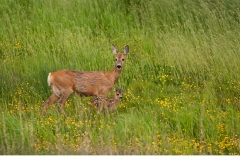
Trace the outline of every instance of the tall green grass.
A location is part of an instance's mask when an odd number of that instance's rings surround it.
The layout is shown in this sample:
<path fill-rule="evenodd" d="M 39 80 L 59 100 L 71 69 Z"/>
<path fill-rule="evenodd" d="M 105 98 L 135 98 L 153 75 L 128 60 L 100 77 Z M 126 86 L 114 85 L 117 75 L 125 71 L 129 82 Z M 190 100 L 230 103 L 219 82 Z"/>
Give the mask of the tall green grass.
<path fill-rule="evenodd" d="M 215 1 L 211 0 L 174 0 L 170 1 L 162 0 L 155 1 L 131 0 L 101 0 L 97 1 L 77 0 L 66 1 L 60 0 L 45 0 L 41 1 L 27 0 L 0 0 L 0 114 L 0 154 L 99 154 L 134 154 L 179 155 L 240 155 L 240 111 L 240 52 L 240 1 L 236 0 Z M 114 64 L 114 58 L 111 52 L 111 44 L 115 44 L 120 51 L 127 43 L 130 47 L 130 52 L 127 57 L 123 71 L 116 87 L 123 86 L 124 97 L 117 111 L 109 114 L 103 113 L 98 115 L 95 110 L 89 103 L 90 97 L 81 98 L 73 94 L 66 103 L 65 110 L 68 116 L 66 119 L 59 113 L 54 105 L 49 108 L 45 117 L 41 117 L 41 104 L 50 96 L 51 91 L 47 84 L 47 76 L 49 72 L 65 69 L 88 71 L 102 70 L 107 71 L 112 69 Z"/>

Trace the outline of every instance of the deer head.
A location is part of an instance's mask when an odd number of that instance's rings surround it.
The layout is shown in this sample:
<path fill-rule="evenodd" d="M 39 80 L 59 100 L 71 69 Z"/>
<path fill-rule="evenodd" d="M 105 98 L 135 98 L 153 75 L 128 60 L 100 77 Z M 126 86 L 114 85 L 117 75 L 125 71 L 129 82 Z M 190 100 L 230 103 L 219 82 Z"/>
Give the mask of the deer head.
<path fill-rule="evenodd" d="M 112 50 L 114 55 L 115 53 L 115 66 L 117 70 L 121 70 L 123 68 L 124 64 L 125 57 L 128 53 L 129 51 L 129 47 L 130 46 L 126 45 L 123 51 L 123 53 L 119 52 L 118 51 L 114 45 L 112 43 Z"/>

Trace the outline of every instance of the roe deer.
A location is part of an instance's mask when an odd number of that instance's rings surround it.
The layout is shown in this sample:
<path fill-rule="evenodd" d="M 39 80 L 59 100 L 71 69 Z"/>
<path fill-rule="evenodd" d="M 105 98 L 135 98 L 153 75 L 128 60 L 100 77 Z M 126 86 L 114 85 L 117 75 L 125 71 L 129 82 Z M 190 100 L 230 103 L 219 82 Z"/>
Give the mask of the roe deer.
<path fill-rule="evenodd" d="M 101 105 L 103 106 L 106 111 L 110 111 L 110 112 L 115 110 L 117 109 L 120 102 L 122 98 L 122 88 L 116 89 L 114 87 L 114 97 L 112 98 L 101 98 L 97 97 L 91 101 L 91 103 L 93 106 L 97 106 L 98 108 L 98 101 L 101 101 Z"/>
<path fill-rule="evenodd" d="M 66 115 L 63 108 L 65 103 L 70 95 L 74 92 L 81 96 L 89 96 L 105 98 L 108 92 L 110 92 L 119 78 L 124 64 L 125 57 L 129 51 L 129 47 L 127 44 L 125 47 L 123 53 L 118 52 L 115 46 L 112 44 L 112 51 L 115 56 L 115 64 L 114 68 L 110 71 L 106 72 L 102 71 L 97 71 L 87 72 L 83 71 L 65 70 L 59 70 L 55 72 L 49 73 L 47 80 L 48 84 L 51 88 L 53 92 L 49 98 L 42 104 L 42 116 L 44 116 L 48 107 L 55 102 L 58 101 L 58 108 L 59 112 L 63 114 L 66 118 Z M 100 101 L 98 107 L 98 113 L 103 109 Z"/>

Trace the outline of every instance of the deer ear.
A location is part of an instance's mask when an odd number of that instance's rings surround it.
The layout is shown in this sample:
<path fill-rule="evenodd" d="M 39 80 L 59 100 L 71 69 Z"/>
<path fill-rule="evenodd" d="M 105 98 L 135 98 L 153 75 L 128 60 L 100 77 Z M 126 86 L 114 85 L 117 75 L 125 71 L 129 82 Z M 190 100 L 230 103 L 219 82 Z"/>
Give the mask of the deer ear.
<path fill-rule="evenodd" d="M 112 44 L 112 50 L 113 54 L 117 54 L 117 50 L 115 46 Z"/>
<path fill-rule="evenodd" d="M 129 50 L 129 46 L 127 44 L 124 49 L 124 54 L 128 54 Z"/>

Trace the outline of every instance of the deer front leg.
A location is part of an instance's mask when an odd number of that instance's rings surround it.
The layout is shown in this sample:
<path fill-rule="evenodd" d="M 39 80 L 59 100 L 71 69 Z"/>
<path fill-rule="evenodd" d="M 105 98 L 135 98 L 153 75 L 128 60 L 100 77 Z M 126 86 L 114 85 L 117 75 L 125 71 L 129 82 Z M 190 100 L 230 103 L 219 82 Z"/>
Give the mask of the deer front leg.
<path fill-rule="evenodd" d="M 95 107 L 97 107 L 97 101 L 98 97 L 94 96 L 93 96 L 91 101 L 90 102 L 91 105 Z"/>
<path fill-rule="evenodd" d="M 97 113 L 100 114 L 100 112 L 101 112 L 103 108 L 102 99 L 101 97 L 97 97 L 97 111 L 98 109 Z"/>
<path fill-rule="evenodd" d="M 42 115 L 43 117 L 46 113 L 46 111 L 50 105 L 57 101 L 59 98 L 56 94 L 52 93 L 52 94 L 42 105 Z"/>
<path fill-rule="evenodd" d="M 102 98 L 101 97 L 100 102 L 98 105 L 98 115 L 103 109 L 108 112 L 108 99 L 104 98 Z"/>
<path fill-rule="evenodd" d="M 72 93 L 72 91 L 67 91 L 69 92 L 65 92 L 60 96 L 60 100 L 58 106 L 58 111 L 63 114 L 65 118 L 67 117 L 66 113 L 64 111 L 64 106 L 68 98 Z"/>
<path fill-rule="evenodd" d="M 99 114 L 103 109 L 106 104 L 106 96 L 109 91 L 111 91 L 112 87 L 110 84 L 108 87 L 106 87 L 99 92 L 96 96 L 97 96 L 97 108 L 98 106 L 97 110 L 98 109 L 97 113 Z"/>

